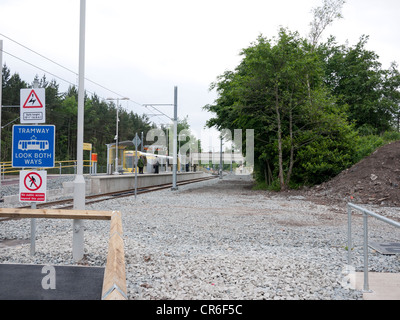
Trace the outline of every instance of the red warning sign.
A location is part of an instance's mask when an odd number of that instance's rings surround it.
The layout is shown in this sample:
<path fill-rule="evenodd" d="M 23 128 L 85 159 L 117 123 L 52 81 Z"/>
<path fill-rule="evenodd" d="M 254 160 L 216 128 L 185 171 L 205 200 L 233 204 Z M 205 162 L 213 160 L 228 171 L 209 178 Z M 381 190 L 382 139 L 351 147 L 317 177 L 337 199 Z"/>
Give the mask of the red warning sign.
<path fill-rule="evenodd" d="M 25 102 L 22 107 L 25 108 L 42 108 L 44 107 L 36 92 L 35 93 L 35 89 L 32 89 L 27 98 Z"/>
<path fill-rule="evenodd" d="M 20 171 L 20 202 L 46 202 L 46 189 L 47 171 Z"/>
<path fill-rule="evenodd" d="M 24 185 L 27 189 L 31 191 L 35 191 L 39 190 L 42 184 L 43 183 L 42 178 L 38 173 L 34 172 L 31 172 L 25 176 L 24 181 Z"/>

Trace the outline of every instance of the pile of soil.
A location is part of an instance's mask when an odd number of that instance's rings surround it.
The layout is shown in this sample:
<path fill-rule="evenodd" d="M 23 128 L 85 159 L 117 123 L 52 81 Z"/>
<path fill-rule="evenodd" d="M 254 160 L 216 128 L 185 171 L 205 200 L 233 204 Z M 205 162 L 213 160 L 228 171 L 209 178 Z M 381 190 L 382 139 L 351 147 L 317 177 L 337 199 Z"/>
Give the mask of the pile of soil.
<path fill-rule="evenodd" d="M 324 199 L 328 202 L 336 201 L 341 202 L 351 202 L 357 204 L 372 204 L 390 207 L 400 207 L 400 141 L 396 141 L 378 149 L 372 154 L 331 180 L 311 189 L 306 192 L 307 197 Z"/>

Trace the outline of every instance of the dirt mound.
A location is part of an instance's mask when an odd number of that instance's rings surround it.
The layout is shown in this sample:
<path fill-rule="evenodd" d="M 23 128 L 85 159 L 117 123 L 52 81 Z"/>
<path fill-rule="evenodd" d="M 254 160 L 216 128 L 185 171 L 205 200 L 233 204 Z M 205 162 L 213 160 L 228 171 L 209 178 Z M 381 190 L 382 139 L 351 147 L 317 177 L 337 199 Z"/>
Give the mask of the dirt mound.
<path fill-rule="evenodd" d="M 333 179 L 311 189 L 307 193 L 308 196 L 322 197 L 326 199 L 363 204 L 376 204 L 391 207 L 400 207 L 400 140 L 377 149 L 373 154 L 346 170 Z"/>

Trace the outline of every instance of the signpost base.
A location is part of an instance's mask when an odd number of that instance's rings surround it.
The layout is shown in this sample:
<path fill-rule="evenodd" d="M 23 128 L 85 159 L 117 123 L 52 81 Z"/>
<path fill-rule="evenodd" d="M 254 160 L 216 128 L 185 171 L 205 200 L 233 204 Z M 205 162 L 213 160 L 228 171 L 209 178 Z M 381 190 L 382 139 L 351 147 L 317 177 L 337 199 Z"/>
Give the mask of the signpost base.
<path fill-rule="evenodd" d="M 84 251 L 84 220 L 73 220 L 73 258 L 75 261 L 79 261 L 83 259 Z M 85 210 L 85 181 L 83 175 L 77 175 L 74 181 L 74 210 Z"/>
<path fill-rule="evenodd" d="M 30 255 L 33 257 L 35 254 L 35 250 L 36 230 L 36 220 L 37 219 L 33 218 L 31 220 L 31 238 Z M 36 203 L 32 203 L 31 205 L 31 209 L 35 210 L 37 208 Z"/>

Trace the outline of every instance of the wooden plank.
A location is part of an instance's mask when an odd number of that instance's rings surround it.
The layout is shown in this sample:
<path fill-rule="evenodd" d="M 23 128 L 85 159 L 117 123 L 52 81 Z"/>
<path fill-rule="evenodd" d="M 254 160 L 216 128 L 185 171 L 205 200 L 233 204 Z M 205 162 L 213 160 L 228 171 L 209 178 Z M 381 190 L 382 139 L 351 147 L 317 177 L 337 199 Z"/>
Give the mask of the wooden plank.
<path fill-rule="evenodd" d="M 0 217 L 21 218 L 38 218 L 61 219 L 73 219 L 106 220 L 111 220 L 112 212 L 110 211 L 101 211 L 79 210 L 74 210 L 52 209 L 31 209 L 9 208 L 0 208 Z"/>
<path fill-rule="evenodd" d="M 113 212 L 110 228 L 110 234 L 109 245 L 106 268 L 104 274 L 102 298 L 104 300 L 127 300 L 127 292 L 126 277 L 125 264 L 124 245 L 122 229 L 122 218 L 120 212 Z"/>
<path fill-rule="evenodd" d="M 122 238 L 123 233 L 122 224 L 122 218 L 120 212 L 116 211 L 112 213 L 114 214 L 112 215 L 119 215 L 119 217 L 116 217 L 111 219 L 110 230 L 110 239 L 114 234 L 115 233 L 119 233 L 119 234 Z"/>

